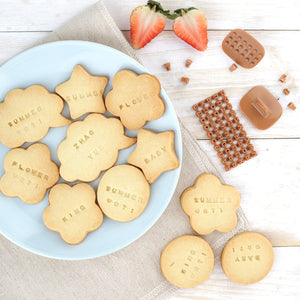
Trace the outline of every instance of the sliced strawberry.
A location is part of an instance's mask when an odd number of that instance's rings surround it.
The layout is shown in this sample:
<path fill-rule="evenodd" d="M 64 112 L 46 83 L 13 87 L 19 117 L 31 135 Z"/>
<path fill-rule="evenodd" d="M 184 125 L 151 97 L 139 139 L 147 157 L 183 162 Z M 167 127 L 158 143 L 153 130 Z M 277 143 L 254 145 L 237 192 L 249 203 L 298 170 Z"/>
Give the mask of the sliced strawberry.
<path fill-rule="evenodd" d="M 130 23 L 131 39 L 133 48 L 138 49 L 142 48 L 160 33 L 164 28 L 166 24 L 166 18 L 162 13 L 168 13 L 168 11 L 164 11 L 159 3 L 154 1 L 149 0 L 147 5 L 138 7 L 133 10 L 130 17 Z"/>
<path fill-rule="evenodd" d="M 208 42 L 207 33 L 207 21 L 204 13 L 199 10 L 195 8 L 191 8 L 187 9 L 181 9 L 174 11 L 178 16 L 173 23 L 173 29 L 176 35 L 183 40 L 189 44 L 193 47 L 200 51 L 206 50 Z"/>

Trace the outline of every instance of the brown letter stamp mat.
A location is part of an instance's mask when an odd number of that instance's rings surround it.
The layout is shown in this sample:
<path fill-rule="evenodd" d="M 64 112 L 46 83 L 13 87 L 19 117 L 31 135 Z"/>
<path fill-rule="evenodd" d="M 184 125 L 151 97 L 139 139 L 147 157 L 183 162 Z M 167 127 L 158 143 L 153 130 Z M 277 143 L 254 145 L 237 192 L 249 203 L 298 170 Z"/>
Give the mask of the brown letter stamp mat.
<path fill-rule="evenodd" d="M 224 166 L 226 171 L 231 169 L 257 155 L 257 154 L 236 114 L 223 90 L 219 92 L 193 106 L 197 116 L 208 136 Z"/>
<path fill-rule="evenodd" d="M 228 34 L 223 41 L 222 46 L 224 52 L 239 65 L 245 68 L 252 68 L 256 66 L 260 62 L 264 56 L 265 52 L 264 48 L 253 36 L 241 29 L 235 29 Z"/>

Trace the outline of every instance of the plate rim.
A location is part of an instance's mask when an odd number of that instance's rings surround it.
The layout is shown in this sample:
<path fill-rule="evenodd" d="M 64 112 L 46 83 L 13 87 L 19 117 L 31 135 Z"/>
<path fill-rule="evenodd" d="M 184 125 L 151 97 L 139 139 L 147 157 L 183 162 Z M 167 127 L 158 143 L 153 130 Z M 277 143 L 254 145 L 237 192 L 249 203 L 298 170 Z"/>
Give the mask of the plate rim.
<path fill-rule="evenodd" d="M 104 254 L 97 255 L 93 254 L 83 255 L 75 258 L 62 255 L 59 256 L 55 255 L 51 255 L 51 253 L 38 250 L 30 245 L 26 244 L 22 241 L 20 242 L 15 240 L 14 234 L 4 231 L 0 226 L 0 233 L 11 242 L 21 248 L 34 254 L 40 255 L 40 256 L 58 260 L 62 260 L 75 261 L 91 259 L 105 256 L 116 252 L 128 246 L 139 239 L 150 230 L 160 218 L 165 211 L 174 195 L 181 173 L 183 148 L 182 143 L 182 136 L 180 124 L 174 107 L 165 90 L 161 86 L 161 93 L 164 99 L 168 101 L 170 105 L 170 109 L 174 112 L 177 127 L 178 127 L 177 135 L 179 148 L 176 154 L 180 162 L 179 168 L 175 169 L 178 173 L 177 178 L 170 187 L 171 192 L 169 200 L 162 206 L 159 214 L 154 218 L 151 221 L 147 226 L 145 226 L 142 232 L 133 238 L 129 238 L 126 242 L 121 244 L 112 251 L 104 251 Z M 106 45 L 89 41 L 75 40 L 63 40 L 43 44 L 27 49 L 16 55 L 0 66 L 0 73 L 13 65 L 16 61 L 32 52 L 38 51 L 44 48 L 48 48 L 54 46 L 74 45 L 102 48 L 122 56 L 127 61 L 141 69 L 146 73 L 153 74 L 140 63 L 130 56 L 116 49 Z"/>

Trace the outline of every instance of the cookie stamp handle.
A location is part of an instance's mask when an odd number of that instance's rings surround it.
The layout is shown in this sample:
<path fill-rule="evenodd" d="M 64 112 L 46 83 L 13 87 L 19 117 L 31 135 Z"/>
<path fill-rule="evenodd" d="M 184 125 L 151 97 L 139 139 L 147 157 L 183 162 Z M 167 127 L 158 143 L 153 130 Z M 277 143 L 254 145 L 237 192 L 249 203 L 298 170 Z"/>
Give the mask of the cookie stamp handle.
<path fill-rule="evenodd" d="M 263 118 L 267 118 L 270 114 L 271 113 L 269 109 L 263 102 L 260 98 L 257 97 L 255 101 L 250 104 L 256 109 L 256 110 Z"/>

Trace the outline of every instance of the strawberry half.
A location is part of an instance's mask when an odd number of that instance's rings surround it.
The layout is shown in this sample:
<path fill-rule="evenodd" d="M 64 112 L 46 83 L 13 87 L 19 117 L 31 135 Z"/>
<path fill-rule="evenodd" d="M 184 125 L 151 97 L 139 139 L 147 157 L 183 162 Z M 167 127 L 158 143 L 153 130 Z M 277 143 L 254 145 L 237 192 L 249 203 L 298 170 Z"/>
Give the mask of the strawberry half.
<path fill-rule="evenodd" d="M 168 14 L 168 11 L 164 11 L 162 7 L 159 3 L 155 1 L 149 0 L 147 5 L 136 7 L 132 12 L 130 18 L 130 23 L 131 39 L 133 48 L 138 49 L 142 48 L 160 33 L 164 28 L 166 24 L 166 18 L 164 14 Z"/>
<path fill-rule="evenodd" d="M 183 40 L 189 44 L 193 47 L 200 51 L 205 51 L 207 47 L 208 42 L 207 33 L 207 20 L 203 12 L 198 9 L 194 8 L 190 8 L 186 9 L 178 9 L 173 12 L 178 15 L 173 23 L 173 29 L 176 35 Z"/>

